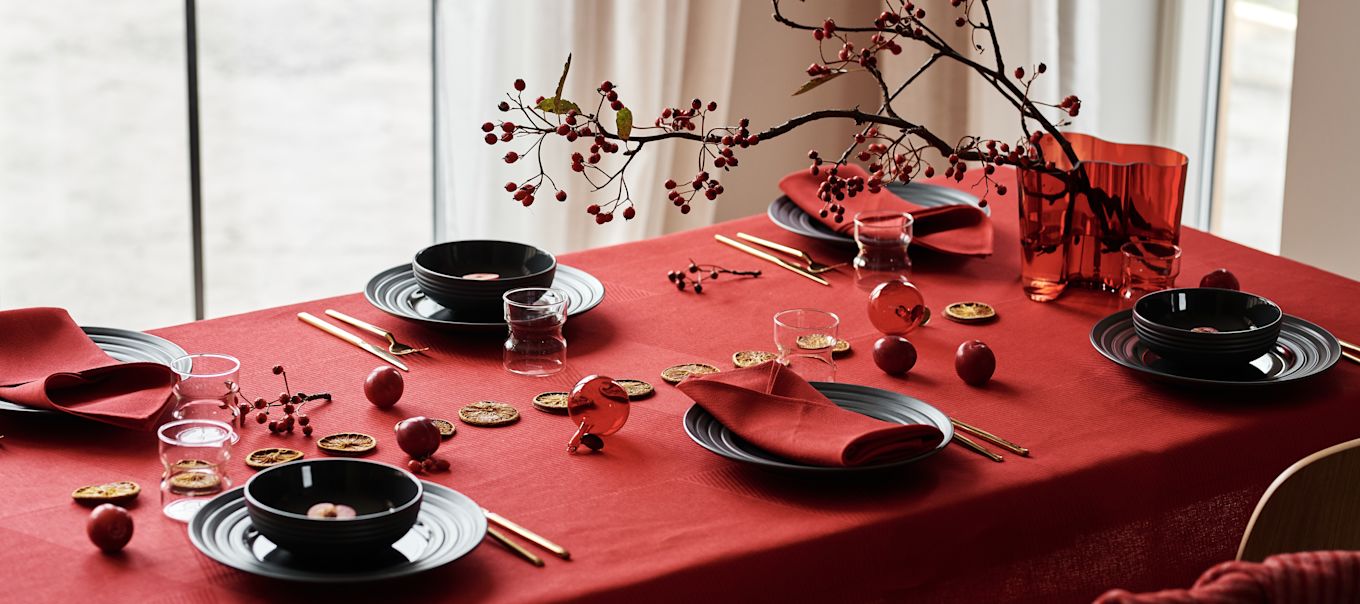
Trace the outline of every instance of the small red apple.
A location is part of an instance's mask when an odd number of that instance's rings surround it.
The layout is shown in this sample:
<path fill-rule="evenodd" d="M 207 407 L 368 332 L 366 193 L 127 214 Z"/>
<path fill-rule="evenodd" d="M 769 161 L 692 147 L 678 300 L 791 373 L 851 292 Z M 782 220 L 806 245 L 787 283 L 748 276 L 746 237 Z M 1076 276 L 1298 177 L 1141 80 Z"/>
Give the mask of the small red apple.
<path fill-rule="evenodd" d="M 442 440 L 438 427 L 430 420 L 422 415 L 403 420 L 395 425 L 396 436 L 399 447 L 414 459 L 423 460 L 436 452 Z"/>
<path fill-rule="evenodd" d="M 996 367 L 996 360 L 993 352 L 986 344 L 979 340 L 972 340 L 961 344 L 956 353 L 955 366 L 956 372 L 963 381 L 974 386 L 980 386 L 986 383 L 992 376 Z"/>
<path fill-rule="evenodd" d="M 1225 268 L 1221 268 L 1205 275 L 1201 280 L 1199 286 L 1207 288 L 1216 288 L 1234 290 L 1240 290 L 1240 284 L 1238 280 L 1232 272 Z"/>
<path fill-rule="evenodd" d="M 109 503 L 98 505 L 91 513 L 87 522 L 87 534 L 90 540 L 105 553 L 112 553 L 117 552 L 124 548 L 131 539 L 134 528 L 132 517 L 125 508 Z"/>
<path fill-rule="evenodd" d="M 404 389 L 404 379 L 398 370 L 390 366 L 382 366 L 374 369 L 367 377 L 364 384 L 364 393 L 371 403 L 380 408 L 386 409 L 394 406 L 402 396 Z"/>
<path fill-rule="evenodd" d="M 907 373 L 917 362 L 918 354 L 913 344 L 905 338 L 899 336 L 889 335 L 881 338 L 876 341 L 873 348 L 873 358 L 876 365 L 888 375 L 899 375 Z"/>

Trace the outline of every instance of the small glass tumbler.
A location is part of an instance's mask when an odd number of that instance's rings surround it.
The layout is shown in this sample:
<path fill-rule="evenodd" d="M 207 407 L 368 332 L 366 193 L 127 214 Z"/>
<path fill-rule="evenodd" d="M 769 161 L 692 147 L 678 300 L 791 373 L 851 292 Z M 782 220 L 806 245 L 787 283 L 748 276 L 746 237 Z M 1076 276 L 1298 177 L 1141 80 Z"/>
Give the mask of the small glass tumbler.
<path fill-rule="evenodd" d="M 913 231 L 913 217 L 908 213 L 877 210 L 857 213 L 854 218 L 854 235 L 859 252 L 853 261 L 857 286 L 864 291 L 870 291 L 883 282 L 910 279 L 911 263 L 908 253 Z"/>
<path fill-rule="evenodd" d="M 222 421 L 229 424 L 236 419 L 238 411 L 238 380 L 240 364 L 236 357 L 220 354 L 195 354 L 177 358 L 171 362 L 171 367 L 178 373 L 180 380 L 173 388 L 175 406 L 171 416 L 175 419 L 202 419 Z"/>
<path fill-rule="evenodd" d="M 231 448 L 240 438 L 229 425 L 221 421 L 197 419 L 184 419 L 167 423 L 158 429 L 160 459 L 163 465 L 163 473 L 160 488 L 160 500 L 163 512 L 167 517 L 182 522 L 187 522 L 215 495 L 231 488 L 231 480 L 227 472 L 231 455 Z"/>
<path fill-rule="evenodd" d="M 568 297 L 562 290 L 550 288 L 524 288 L 508 291 L 503 295 L 505 319 L 509 327 L 509 337 L 504 343 L 503 366 L 508 372 L 531 376 L 547 376 L 561 371 L 565 365 L 567 344 L 562 332 L 567 317 Z"/>
<path fill-rule="evenodd" d="M 833 358 L 833 348 L 838 339 L 839 317 L 833 313 L 811 309 L 793 309 L 779 312 L 774 317 L 774 338 L 780 361 L 806 380 L 831 382 L 835 380 L 835 364 Z"/>
<path fill-rule="evenodd" d="M 1166 289 L 1173 288 L 1180 269 L 1181 250 L 1178 246 L 1168 243 L 1136 241 L 1124 244 L 1121 248 L 1122 258 L 1122 284 L 1119 292 L 1121 308 L 1129 308 L 1145 294 Z"/>

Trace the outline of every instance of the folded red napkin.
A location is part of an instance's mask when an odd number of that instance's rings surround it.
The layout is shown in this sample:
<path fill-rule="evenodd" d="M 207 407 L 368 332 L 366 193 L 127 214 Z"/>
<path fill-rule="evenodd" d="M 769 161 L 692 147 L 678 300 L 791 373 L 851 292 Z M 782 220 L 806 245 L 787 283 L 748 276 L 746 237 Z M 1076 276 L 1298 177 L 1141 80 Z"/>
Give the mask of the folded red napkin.
<path fill-rule="evenodd" d="M 164 365 L 148 362 L 122 363 L 103 352 L 75 323 L 66 311 L 58 308 L 30 308 L 0 312 L 0 399 L 26 406 L 52 409 L 94 420 L 134 429 L 152 429 L 169 399 L 178 376 L 172 369 Z"/>
<path fill-rule="evenodd" d="M 1099 597 L 1095 604 L 1193 604 L 1197 603 L 1238 604 L 1272 603 L 1285 604 L 1338 604 L 1360 602 L 1360 551 L 1320 551 L 1274 555 L 1259 563 L 1235 561 L 1221 563 L 1206 571 L 1191 589 L 1174 589 L 1148 593 L 1136 594 L 1123 590 L 1112 590 Z"/>
<path fill-rule="evenodd" d="M 897 196 L 884 187 L 877 194 L 865 190 L 841 202 L 846 208 L 843 222 L 835 223 L 833 215 L 822 219 L 819 214 L 825 203 L 817 196 L 817 190 L 825 179 L 825 175 L 813 176 L 805 168 L 785 176 L 780 182 L 780 188 L 796 205 L 817 220 L 836 231 L 848 235 L 853 235 L 853 217 L 857 212 L 873 210 L 892 210 L 910 213 L 913 217 L 913 244 L 944 253 L 977 256 L 987 256 L 993 252 L 993 229 L 990 217 L 979 208 L 969 205 L 952 205 L 924 208 Z M 839 174 L 844 177 L 859 176 L 867 179 L 869 175 L 861 168 L 852 164 L 839 167 Z"/>
<path fill-rule="evenodd" d="M 688 378 L 678 388 L 706 410 L 731 431 L 764 450 L 789 459 L 820 466 L 859 466 L 886 463 L 911 457 L 935 448 L 944 436 L 936 426 L 919 424 L 907 425 L 882 421 L 840 408 L 795 373 L 774 361 L 744 369 Z"/>

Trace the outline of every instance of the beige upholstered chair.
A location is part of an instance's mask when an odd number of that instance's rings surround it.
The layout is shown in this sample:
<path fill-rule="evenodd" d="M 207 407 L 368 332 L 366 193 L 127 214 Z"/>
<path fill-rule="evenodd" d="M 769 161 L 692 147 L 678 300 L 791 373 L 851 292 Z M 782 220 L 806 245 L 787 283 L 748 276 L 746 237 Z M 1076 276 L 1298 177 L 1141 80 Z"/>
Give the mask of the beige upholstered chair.
<path fill-rule="evenodd" d="M 1360 438 L 1333 446 L 1308 456 L 1294 464 L 1282 473 L 1266 491 L 1249 521 L 1237 556 L 1238 560 L 1258 562 L 1273 554 L 1323 550 L 1360 550 Z"/>

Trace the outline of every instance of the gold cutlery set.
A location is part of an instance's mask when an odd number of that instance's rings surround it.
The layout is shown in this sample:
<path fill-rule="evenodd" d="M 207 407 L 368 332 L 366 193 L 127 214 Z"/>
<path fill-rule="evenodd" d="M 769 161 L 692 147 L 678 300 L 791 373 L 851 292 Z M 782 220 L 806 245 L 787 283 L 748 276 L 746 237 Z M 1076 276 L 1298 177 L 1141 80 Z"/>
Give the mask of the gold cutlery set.
<path fill-rule="evenodd" d="M 544 566 L 544 561 L 525 546 L 511 539 L 499 531 L 497 527 L 513 533 L 521 538 L 534 544 L 564 560 L 570 560 L 570 553 L 563 547 L 535 533 L 504 517 L 482 507 L 482 511 L 489 523 L 497 526 L 488 526 L 487 533 L 492 539 L 528 562 L 536 566 Z"/>
<path fill-rule="evenodd" d="M 715 240 L 735 248 L 743 252 L 767 261 L 808 279 L 825 286 L 830 286 L 830 282 L 817 275 L 840 268 L 846 264 L 827 265 L 816 262 L 812 257 L 803 251 L 744 233 L 738 233 L 737 237 L 746 241 L 787 255 L 802 262 L 801 265 L 790 262 L 774 255 L 720 234 L 715 234 Z"/>
<path fill-rule="evenodd" d="M 1360 346 L 1342 340 L 1338 340 L 1342 348 L 1342 357 L 1354 363 L 1360 364 Z"/>
<path fill-rule="evenodd" d="M 328 308 L 324 314 L 373 334 L 385 337 L 389 346 L 384 350 L 365 341 L 358 336 L 313 315 L 307 312 L 298 312 L 298 318 L 312 326 L 361 349 L 404 371 L 410 370 L 398 357 L 429 350 L 427 348 L 415 348 L 399 343 L 391 332 L 340 312 Z"/>

